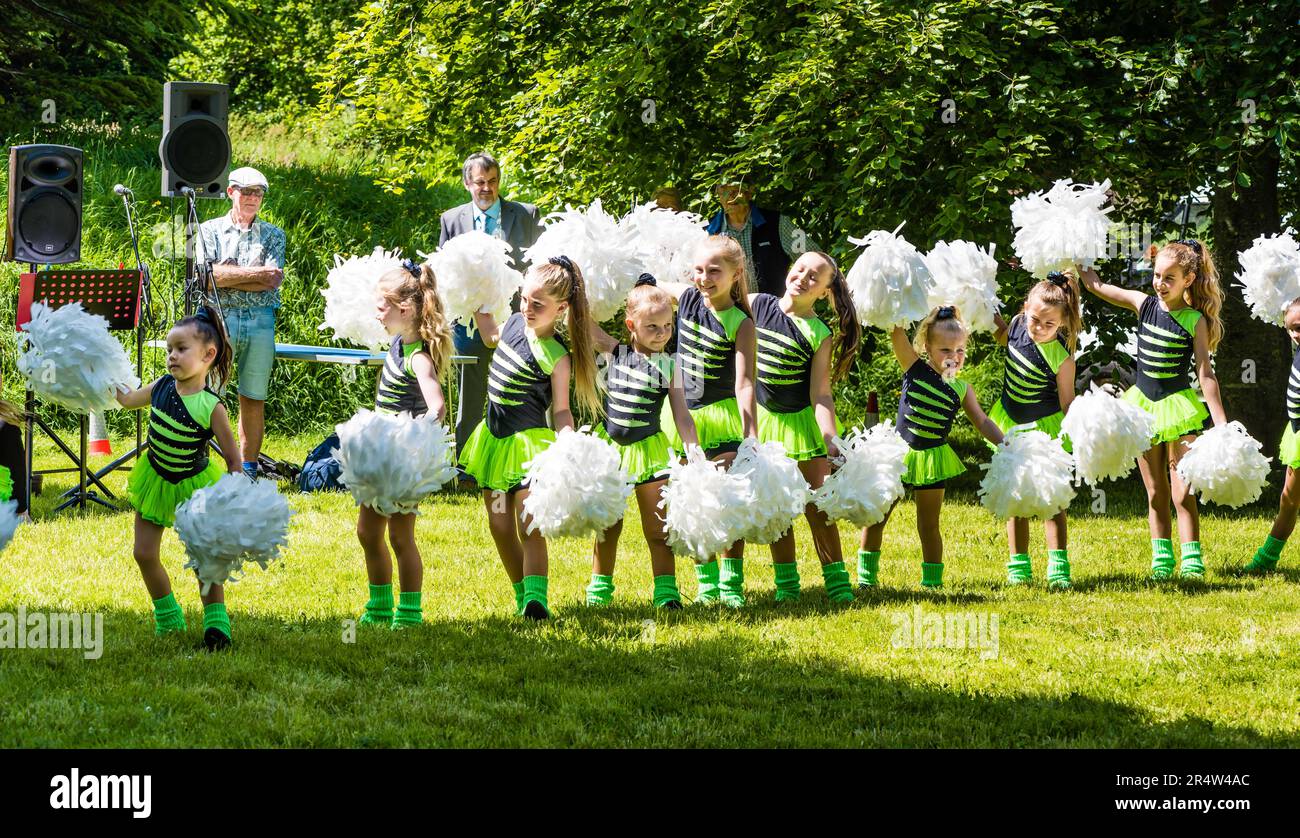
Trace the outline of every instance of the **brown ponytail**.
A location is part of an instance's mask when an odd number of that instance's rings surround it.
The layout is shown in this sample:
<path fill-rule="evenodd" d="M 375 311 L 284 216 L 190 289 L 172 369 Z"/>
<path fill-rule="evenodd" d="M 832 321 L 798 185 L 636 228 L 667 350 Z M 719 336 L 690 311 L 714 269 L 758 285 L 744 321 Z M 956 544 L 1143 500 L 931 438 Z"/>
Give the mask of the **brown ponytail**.
<path fill-rule="evenodd" d="M 831 375 L 831 382 L 835 383 L 847 375 L 856 360 L 862 337 L 862 330 L 857 318 L 855 306 L 843 274 L 835 261 L 826 253 L 819 251 L 811 252 L 824 259 L 831 267 L 833 274 L 829 288 L 831 292 L 830 305 L 837 317 L 838 337 L 832 354 Z"/>
<path fill-rule="evenodd" d="M 574 390 L 578 405 L 590 416 L 599 416 L 604 409 L 598 393 L 595 355 L 591 342 L 590 328 L 593 321 L 586 296 L 581 269 L 567 257 L 561 256 L 539 265 L 534 265 L 530 270 L 542 283 L 548 294 L 554 299 L 568 303 L 570 307 L 567 317 L 566 330 L 572 346 L 571 356 Z"/>
<path fill-rule="evenodd" d="M 390 305 L 410 304 L 414 310 L 416 329 L 419 336 L 432 360 L 437 378 L 445 379 L 450 367 L 452 352 L 451 330 L 437 289 L 436 278 L 431 265 L 427 261 L 416 268 L 413 261 L 404 266 L 387 271 L 379 280 L 379 291 Z"/>

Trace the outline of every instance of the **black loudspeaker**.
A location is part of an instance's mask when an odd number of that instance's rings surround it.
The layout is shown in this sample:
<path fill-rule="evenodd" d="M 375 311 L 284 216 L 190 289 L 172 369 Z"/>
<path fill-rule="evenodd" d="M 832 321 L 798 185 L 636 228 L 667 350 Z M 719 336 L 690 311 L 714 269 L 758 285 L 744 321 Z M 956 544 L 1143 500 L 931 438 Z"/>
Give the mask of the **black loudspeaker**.
<path fill-rule="evenodd" d="M 80 149 L 58 145 L 35 144 L 11 147 L 9 156 L 8 205 L 6 228 L 6 252 L 12 261 L 45 264 L 61 264 L 77 262 L 80 256 L 83 196 L 83 153 Z"/>
<path fill-rule="evenodd" d="M 227 85 L 190 82 L 167 82 L 163 90 L 163 135 L 158 149 L 162 167 L 162 196 L 177 195 L 182 187 L 192 187 L 198 197 L 225 198 L 232 154 L 227 129 L 229 89 Z"/>

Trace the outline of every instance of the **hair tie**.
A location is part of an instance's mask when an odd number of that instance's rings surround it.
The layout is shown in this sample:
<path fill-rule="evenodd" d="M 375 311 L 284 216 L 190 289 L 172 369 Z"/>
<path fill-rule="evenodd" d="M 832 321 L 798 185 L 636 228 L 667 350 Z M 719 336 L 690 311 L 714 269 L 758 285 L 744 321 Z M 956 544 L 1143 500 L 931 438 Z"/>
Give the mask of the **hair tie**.
<path fill-rule="evenodd" d="M 1063 288 L 1068 285 L 1068 277 L 1063 273 L 1058 271 L 1054 271 L 1047 274 L 1046 279 L 1056 287 Z"/>
<path fill-rule="evenodd" d="M 937 308 L 936 317 L 936 321 L 955 317 L 955 307 L 951 306 L 941 306 Z"/>
<path fill-rule="evenodd" d="M 1187 246 L 1194 250 L 1198 257 L 1202 255 L 1202 246 L 1199 241 L 1192 239 L 1181 239 L 1175 241 L 1174 244 L 1179 244 Z"/>
<path fill-rule="evenodd" d="M 567 255 L 559 255 L 548 258 L 548 263 L 560 266 L 569 273 L 572 278 L 577 274 L 573 263 Z"/>
<path fill-rule="evenodd" d="M 413 275 L 414 277 L 419 278 L 421 274 L 420 267 L 416 265 L 414 261 L 406 257 L 401 263 L 401 267 Z"/>
<path fill-rule="evenodd" d="M 651 273 L 642 273 L 638 278 L 634 286 L 634 287 L 649 286 L 657 286 L 657 280 Z"/>

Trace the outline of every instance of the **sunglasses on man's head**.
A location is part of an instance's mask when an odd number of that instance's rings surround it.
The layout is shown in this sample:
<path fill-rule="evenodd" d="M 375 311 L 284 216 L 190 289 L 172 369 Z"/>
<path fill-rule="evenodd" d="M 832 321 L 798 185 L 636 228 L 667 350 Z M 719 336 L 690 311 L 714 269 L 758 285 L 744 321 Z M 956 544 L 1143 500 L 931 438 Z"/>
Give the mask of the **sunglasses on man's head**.
<path fill-rule="evenodd" d="M 261 187 L 235 187 L 242 195 L 259 197 L 264 196 L 266 190 Z"/>

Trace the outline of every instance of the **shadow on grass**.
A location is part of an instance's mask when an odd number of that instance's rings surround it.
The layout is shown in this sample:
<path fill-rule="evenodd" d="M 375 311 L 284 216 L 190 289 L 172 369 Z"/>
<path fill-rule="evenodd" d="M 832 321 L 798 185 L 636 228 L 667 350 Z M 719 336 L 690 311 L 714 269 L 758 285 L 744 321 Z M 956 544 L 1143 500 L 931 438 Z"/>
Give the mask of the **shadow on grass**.
<path fill-rule="evenodd" d="M 1138 707 L 1076 694 L 1060 698 L 974 695 L 873 674 L 823 660 L 789 656 L 776 644 L 743 636 L 696 638 L 657 614 L 653 630 L 634 622 L 619 638 L 582 635 L 571 630 L 587 618 L 537 625 L 510 618 L 432 622 L 401 632 L 358 628 L 354 643 L 344 642 L 343 618 L 291 621 L 234 613 L 235 648 L 215 655 L 200 651 L 195 612 L 185 637 L 154 638 L 147 613 L 106 611 L 104 655 L 93 662 L 70 650 L 4 651 L 7 676 L 0 685 L 0 745 L 28 747 L 271 746 L 303 747 L 436 746 L 729 747 L 761 746 L 1016 747 L 1295 747 L 1300 736 L 1261 734 L 1251 729 L 1192 717 L 1170 722 L 1153 721 Z M 894 654 L 947 656 L 966 652 L 943 650 L 894 650 Z"/>

